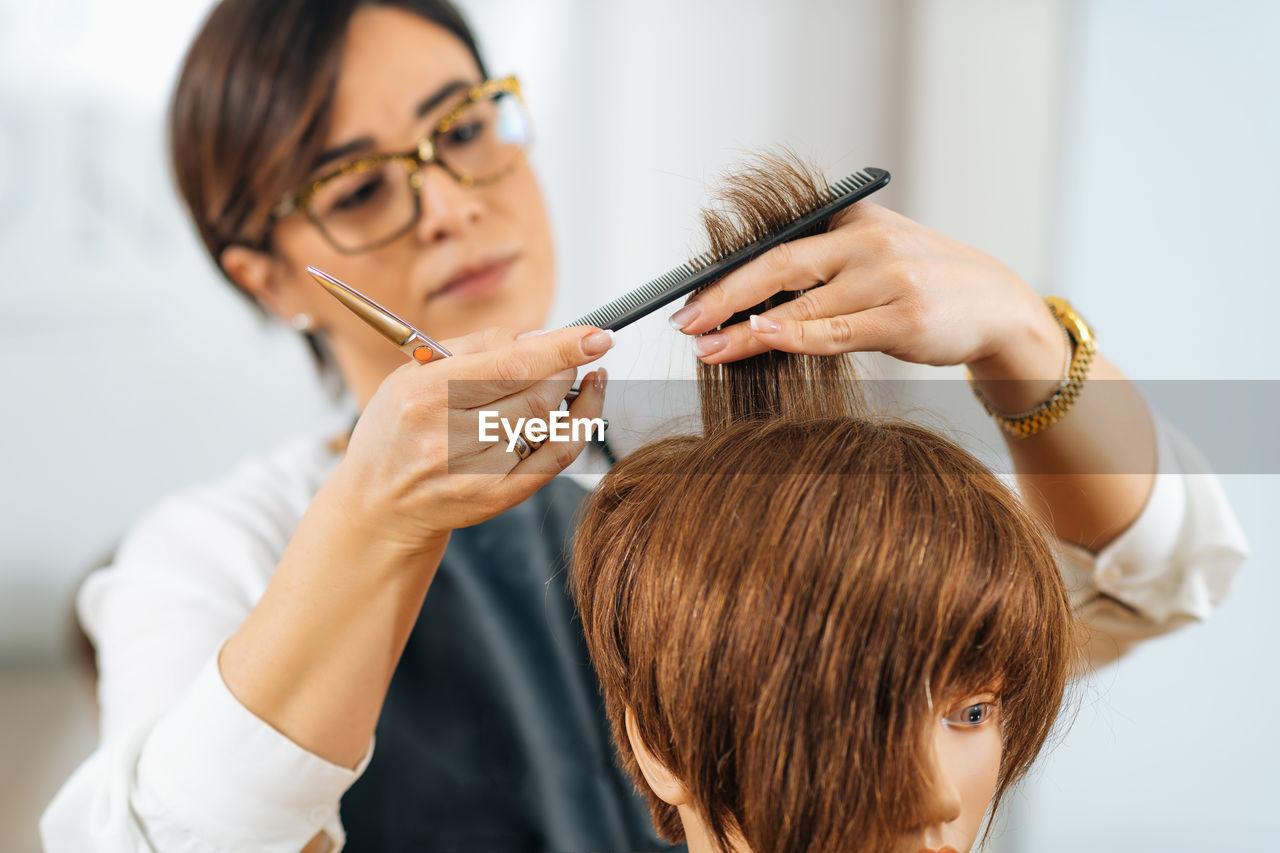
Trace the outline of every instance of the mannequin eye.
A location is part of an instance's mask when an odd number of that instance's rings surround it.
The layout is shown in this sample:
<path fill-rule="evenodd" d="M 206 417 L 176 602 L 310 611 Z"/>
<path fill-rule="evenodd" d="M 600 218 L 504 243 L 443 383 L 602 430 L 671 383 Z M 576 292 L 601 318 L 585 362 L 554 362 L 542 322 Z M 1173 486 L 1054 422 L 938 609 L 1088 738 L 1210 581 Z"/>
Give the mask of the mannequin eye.
<path fill-rule="evenodd" d="M 964 706 L 942 719 L 949 725 L 965 727 L 977 727 L 988 721 L 995 712 L 995 705 L 991 702 L 981 702 Z"/>

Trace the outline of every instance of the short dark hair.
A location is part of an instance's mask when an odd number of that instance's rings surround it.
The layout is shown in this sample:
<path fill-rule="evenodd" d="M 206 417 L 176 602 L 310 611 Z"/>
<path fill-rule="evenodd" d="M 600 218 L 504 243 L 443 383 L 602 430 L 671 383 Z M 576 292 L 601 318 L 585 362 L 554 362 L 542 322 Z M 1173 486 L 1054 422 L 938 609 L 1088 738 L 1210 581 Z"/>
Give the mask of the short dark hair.
<path fill-rule="evenodd" d="M 468 48 L 484 76 L 484 64 L 471 31 L 458 11 L 446 0 L 224 0 L 214 7 L 189 49 L 171 101 L 168 144 L 178 187 L 205 245 L 216 263 L 223 249 L 232 244 L 263 246 L 273 207 L 305 179 L 326 138 L 342 49 L 351 17 L 362 6 L 383 6 L 407 10 L 448 30 Z"/>
<path fill-rule="evenodd" d="M 457 37 L 473 56 L 483 79 L 488 75 L 473 34 L 460 12 L 447 0 L 223 0 L 213 8 L 189 48 L 171 100 L 168 126 L 170 155 L 176 183 L 206 250 L 225 277 L 220 261 L 223 250 L 237 244 L 269 251 L 273 209 L 285 195 L 304 182 L 326 141 L 342 50 L 351 18 L 359 8 L 373 6 L 402 9 L 438 25 Z M 306 339 L 322 374 L 330 366 L 328 357 L 313 334 Z M 235 289 L 260 308 L 239 286 Z"/>

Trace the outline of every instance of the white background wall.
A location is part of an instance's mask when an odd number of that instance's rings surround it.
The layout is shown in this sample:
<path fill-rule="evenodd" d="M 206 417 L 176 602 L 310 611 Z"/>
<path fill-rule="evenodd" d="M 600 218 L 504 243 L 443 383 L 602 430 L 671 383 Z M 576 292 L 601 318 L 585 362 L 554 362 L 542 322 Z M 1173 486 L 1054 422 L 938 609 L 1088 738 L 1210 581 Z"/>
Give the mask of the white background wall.
<path fill-rule="evenodd" d="M 1275 49 L 1280 5 L 1264 2 L 1094 2 L 1072 4 L 1068 24 L 1051 286 L 1086 307 L 1109 356 L 1163 397 L 1204 392 L 1186 380 L 1269 379 L 1233 389 L 1236 400 L 1258 403 L 1259 419 L 1234 411 L 1204 412 L 1203 422 L 1217 424 L 1210 452 L 1223 449 L 1233 434 L 1274 437 L 1279 365 L 1273 323 L 1280 301 L 1273 251 L 1280 228 L 1280 58 Z M 1280 743 L 1272 720 L 1280 703 L 1280 633 L 1275 616 L 1280 600 L 1280 541 L 1273 516 L 1280 505 L 1280 477 L 1239 474 L 1222 478 L 1254 552 L 1216 618 L 1141 649 L 1085 687 L 1083 708 L 1066 741 L 1046 761 L 1014 821 L 1011 849 L 1049 853 L 1072 851 L 1223 851 L 1280 849 L 1275 823 L 1280 796 Z"/>
<path fill-rule="evenodd" d="M 553 320 L 563 322 L 681 261 L 694 243 L 695 209 L 714 174 L 745 148 L 788 142 L 838 176 L 868 164 L 890 168 L 895 183 L 876 199 L 1004 259 L 1040 290 L 1069 295 L 1096 326 L 1111 358 L 1142 379 L 1280 378 L 1269 346 L 1278 279 L 1267 250 L 1279 228 L 1280 61 L 1266 43 L 1280 28 L 1276 4 L 1254 0 L 1221 3 L 1017 0 L 593 2 L 589 0 L 466 1 L 494 72 L 520 72 L 539 125 L 536 157 L 558 234 L 561 286 Z M 342 417 L 315 388 L 302 349 L 289 334 L 262 324 L 215 278 L 169 188 L 161 132 L 164 102 L 182 50 L 208 5 L 206 0 L 24 3 L 0 0 L 0 383 L 9 401 L 0 435 L 0 660 L 29 667 L 62 659 L 67 601 L 79 576 L 141 510 L 174 487 L 219 474 L 236 459 L 300 430 L 327 430 Z M 1274 476 L 1224 478 L 1256 552 L 1217 619 L 1145 648 L 1089 685 L 1077 725 L 1015 805 L 1002 850 L 1265 849 L 1276 842 L 1268 819 L 1280 797 L 1270 710 L 1280 704 L 1275 661 L 1280 639 L 1270 615 L 1280 545 L 1265 514 L 1280 498 Z M 689 351 L 658 316 L 626 332 L 607 363 L 614 377 L 657 378 L 688 374 Z M 17 784 L 44 801 L 69 767 L 54 746 Z M 15 720 L 25 693 L 0 691 L 5 721 Z M 31 741 L 32 731 L 9 725 L 9 739 Z"/>

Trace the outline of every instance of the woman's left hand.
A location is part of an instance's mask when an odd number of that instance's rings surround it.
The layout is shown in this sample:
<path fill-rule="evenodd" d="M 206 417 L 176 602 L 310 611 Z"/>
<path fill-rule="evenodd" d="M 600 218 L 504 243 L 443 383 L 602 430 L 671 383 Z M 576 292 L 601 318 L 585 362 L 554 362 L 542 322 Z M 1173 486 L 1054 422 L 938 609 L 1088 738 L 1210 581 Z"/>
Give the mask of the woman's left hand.
<path fill-rule="evenodd" d="M 933 365 L 966 364 L 984 398 L 999 411 L 1019 412 L 1045 401 L 1061 382 L 1069 345 L 1062 327 L 1042 299 L 1023 279 L 999 261 L 864 199 L 836 218 L 827 233 L 783 244 L 696 294 L 671 320 L 678 329 L 693 336 L 702 362 L 724 363 L 773 349 L 819 355 L 878 350 L 905 361 Z M 1095 356 L 1089 377 L 1108 381 L 1108 393 L 1085 394 L 1060 422 L 1028 439 L 1004 436 L 1032 508 L 1063 539 L 1097 551 L 1137 520 L 1153 487 L 1156 464 L 1155 434 L 1145 400 L 1102 354 Z M 718 325 L 780 291 L 807 289 L 806 293 L 763 313 L 754 324 L 740 323 L 712 332 Z M 1134 460 L 1148 460 L 1148 468 L 1135 467 Z"/>
<path fill-rule="evenodd" d="M 1061 376 L 1065 344 L 1061 330 L 1039 295 L 1011 269 L 989 255 L 959 243 L 879 205 L 862 200 L 839 215 L 826 233 L 782 244 L 695 295 L 671 320 L 674 327 L 696 337 L 694 347 L 701 360 L 710 364 L 733 361 L 771 349 L 819 355 L 877 350 L 907 362 L 935 365 L 968 364 L 977 378 L 1026 379 Z M 732 316 L 782 290 L 809 291 L 751 320 L 711 332 Z"/>

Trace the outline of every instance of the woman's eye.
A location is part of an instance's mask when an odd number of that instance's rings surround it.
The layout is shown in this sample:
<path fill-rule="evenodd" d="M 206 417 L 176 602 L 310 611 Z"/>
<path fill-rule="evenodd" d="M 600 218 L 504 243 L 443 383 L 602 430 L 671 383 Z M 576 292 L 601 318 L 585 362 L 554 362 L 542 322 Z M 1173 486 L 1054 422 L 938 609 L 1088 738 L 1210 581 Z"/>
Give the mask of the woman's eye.
<path fill-rule="evenodd" d="M 989 719 L 994 709 L 992 703 L 983 702 L 966 706 L 944 718 L 945 722 L 954 725 L 971 727 L 980 725 Z"/>
<path fill-rule="evenodd" d="M 450 129 L 444 141 L 449 146 L 464 145 L 477 139 L 484 131 L 485 123 L 479 120 L 457 125 Z"/>
<path fill-rule="evenodd" d="M 377 176 L 361 183 L 358 187 L 351 191 L 342 195 L 333 206 L 333 211 L 345 211 L 361 206 L 370 200 L 377 192 L 382 181 L 381 176 Z"/>

